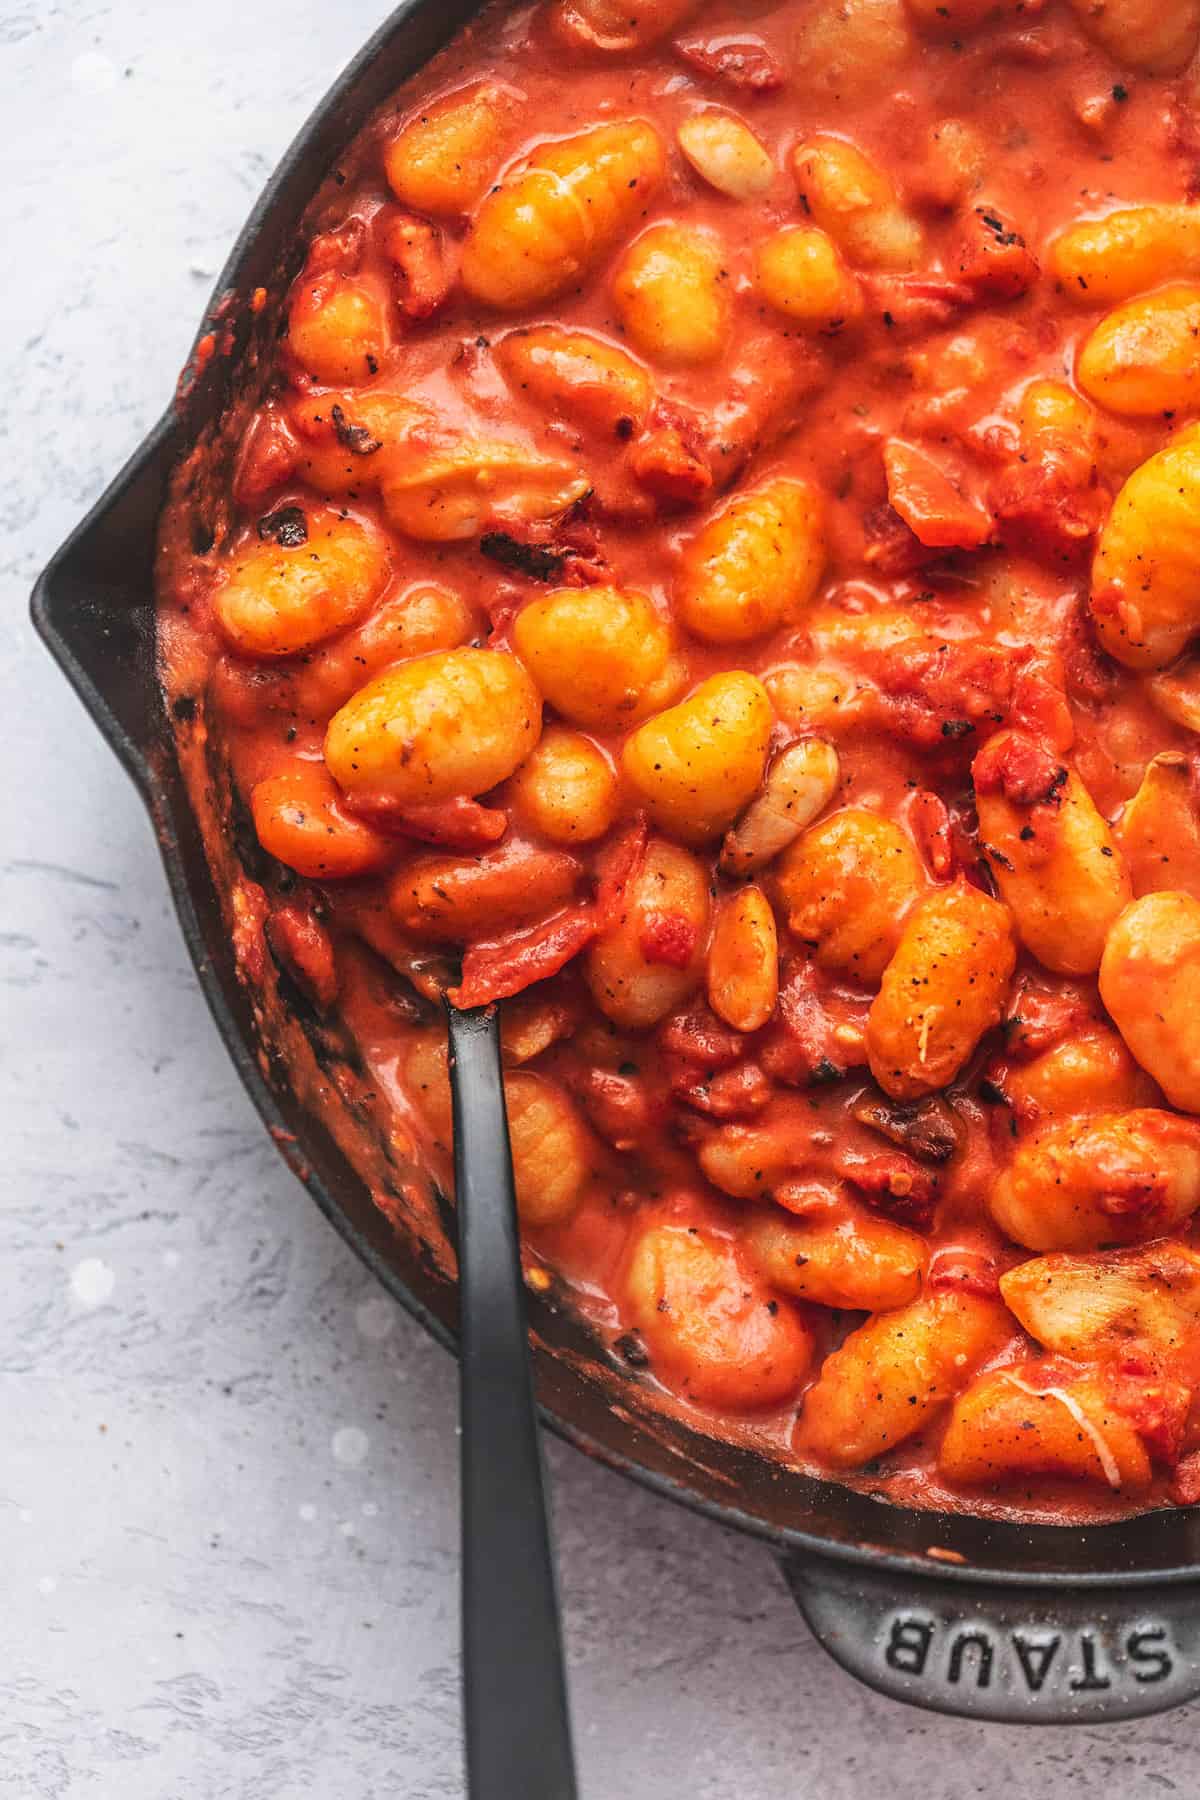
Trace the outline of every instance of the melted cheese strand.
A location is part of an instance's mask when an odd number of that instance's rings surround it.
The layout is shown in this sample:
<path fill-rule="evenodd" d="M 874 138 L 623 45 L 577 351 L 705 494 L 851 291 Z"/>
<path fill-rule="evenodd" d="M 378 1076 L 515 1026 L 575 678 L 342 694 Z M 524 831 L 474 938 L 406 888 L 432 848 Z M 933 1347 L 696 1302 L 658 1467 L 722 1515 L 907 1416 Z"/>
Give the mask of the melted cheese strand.
<path fill-rule="evenodd" d="M 1091 1442 L 1101 1466 L 1104 1476 L 1111 1488 L 1118 1491 L 1123 1485 L 1119 1466 L 1101 1432 L 1086 1415 L 1077 1400 L 1062 1388 L 1054 1386 L 1039 1390 L 1029 1385 L 1013 1374 L 1006 1376 L 1011 1384 L 1033 1397 L 1058 1399 Z"/>

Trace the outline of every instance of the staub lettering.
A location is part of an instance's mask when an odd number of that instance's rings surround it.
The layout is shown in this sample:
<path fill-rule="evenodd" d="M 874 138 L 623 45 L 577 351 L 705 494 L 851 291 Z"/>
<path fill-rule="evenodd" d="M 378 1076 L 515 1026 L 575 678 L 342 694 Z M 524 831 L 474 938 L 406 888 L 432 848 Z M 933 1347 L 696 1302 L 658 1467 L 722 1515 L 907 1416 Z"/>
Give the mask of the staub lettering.
<path fill-rule="evenodd" d="M 884 1661 L 890 1670 L 931 1682 L 986 1690 L 1003 1684 L 1037 1695 L 1050 1685 L 1078 1695 L 1106 1692 L 1130 1679 L 1142 1686 L 1166 1680 L 1174 1670 L 1176 1654 L 1166 1625 L 1144 1621 L 1121 1633 L 1111 1654 L 1106 1650 L 1099 1632 L 1085 1629 L 1069 1634 L 1032 1627 L 994 1628 L 980 1623 L 939 1625 L 926 1615 L 903 1613 L 891 1616 L 882 1645 Z"/>

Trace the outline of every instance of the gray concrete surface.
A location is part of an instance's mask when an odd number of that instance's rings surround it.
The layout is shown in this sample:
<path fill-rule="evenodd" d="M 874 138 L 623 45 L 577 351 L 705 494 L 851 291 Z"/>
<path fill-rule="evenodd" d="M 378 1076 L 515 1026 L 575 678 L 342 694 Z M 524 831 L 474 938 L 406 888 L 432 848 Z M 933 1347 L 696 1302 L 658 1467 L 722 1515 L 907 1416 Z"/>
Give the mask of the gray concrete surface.
<path fill-rule="evenodd" d="M 132 448 L 165 399 L 225 249 L 278 152 L 382 9 L 368 0 L 297 7 L 283 0 L 211 0 L 193 7 L 142 0 L 0 3 L 0 238 L 8 262 L 0 292 L 0 581 L 2 1080 L 0 1301 L 0 1792 L 28 1800 L 419 1800 L 461 1795 L 456 1649 L 455 1389 L 451 1363 L 375 1290 L 267 1146 L 211 1029 L 170 914 L 152 840 L 127 782 L 34 642 L 24 611 L 35 571 Z M 836 1670 L 806 1635 L 766 1551 L 658 1502 L 555 1445 L 552 1452 L 578 1735 L 586 1800 L 1000 1800 L 1196 1793 L 1195 1712 L 1116 1729 L 1013 1732 L 924 1716 L 873 1698 Z"/>

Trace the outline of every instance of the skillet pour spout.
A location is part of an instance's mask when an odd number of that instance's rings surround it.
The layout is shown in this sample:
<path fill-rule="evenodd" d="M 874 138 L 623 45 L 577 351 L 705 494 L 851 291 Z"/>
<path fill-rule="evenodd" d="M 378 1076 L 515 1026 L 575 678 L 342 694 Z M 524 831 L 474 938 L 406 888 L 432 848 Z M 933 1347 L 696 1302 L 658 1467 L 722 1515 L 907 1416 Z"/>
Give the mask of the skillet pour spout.
<path fill-rule="evenodd" d="M 1148 1514 L 1116 1524 L 1069 1529 L 911 1510 L 790 1470 L 653 1412 L 628 1374 L 621 1378 L 602 1348 L 552 1294 L 530 1297 L 537 1389 L 544 1422 L 570 1442 L 661 1495 L 767 1541 L 780 1556 L 796 1600 L 821 1643 L 854 1676 L 894 1699 L 944 1712 L 1012 1722 L 1092 1722 L 1160 1712 L 1200 1694 L 1200 1522 L 1194 1509 Z M 469 0 L 405 0 L 333 87 L 288 152 L 247 223 L 223 274 L 199 340 L 219 320 L 222 354 L 196 357 L 182 396 L 47 567 L 33 592 L 33 618 L 43 641 L 144 796 L 196 973 L 231 1057 L 268 1129 L 324 1213 L 388 1290 L 448 1348 L 456 1347 L 455 1283 L 398 1208 L 389 1218 L 329 1122 L 306 1107 L 291 1055 L 271 1037 L 239 979 L 202 821 L 193 809 L 156 671 L 154 566 L 157 521 L 172 469 L 206 432 L 212 433 L 277 319 L 270 306 L 254 315 L 248 297 L 260 286 L 277 293 L 302 228 L 305 209 L 343 147 L 396 85 L 422 66 L 475 11 Z M 329 1054 L 314 1032 L 306 1055 Z"/>

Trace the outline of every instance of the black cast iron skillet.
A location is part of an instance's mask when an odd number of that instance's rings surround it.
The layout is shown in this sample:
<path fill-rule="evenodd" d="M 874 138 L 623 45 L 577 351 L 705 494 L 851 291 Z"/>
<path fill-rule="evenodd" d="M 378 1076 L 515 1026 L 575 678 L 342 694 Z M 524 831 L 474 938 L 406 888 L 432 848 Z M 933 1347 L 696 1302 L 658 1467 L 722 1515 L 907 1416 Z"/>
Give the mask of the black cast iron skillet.
<path fill-rule="evenodd" d="M 533 1297 L 537 1389 L 545 1422 L 569 1441 L 648 1487 L 773 1544 L 802 1611 L 822 1644 L 846 1669 L 884 1694 L 940 1711 L 1003 1721 L 1090 1722 L 1156 1713 L 1200 1694 L 1200 1517 L 1195 1509 L 1150 1514 L 1116 1525 L 1063 1529 L 908 1510 L 784 1469 L 655 1414 L 629 1381 L 615 1405 L 614 1373 L 601 1349 L 566 1311 Z M 160 842 L 167 876 L 198 976 L 234 1063 L 257 1107 L 321 1209 L 392 1294 L 449 1349 L 456 1346 L 456 1291 L 414 1238 L 389 1224 L 323 1122 L 299 1103 L 284 1058 L 261 1040 L 235 966 L 199 827 L 185 789 L 155 671 L 153 557 L 156 521 L 174 461 L 219 414 L 265 320 L 236 305 L 221 316 L 234 330 L 232 357 L 212 359 L 50 563 L 33 592 L 36 628 L 143 795 Z M 275 293 L 293 269 L 304 208 L 354 134 L 393 88 L 430 58 L 476 9 L 475 0 L 404 0 L 328 94 L 285 157 L 252 214 L 221 278 L 213 309 L 229 294 L 244 299 L 261 283 Z"/>

